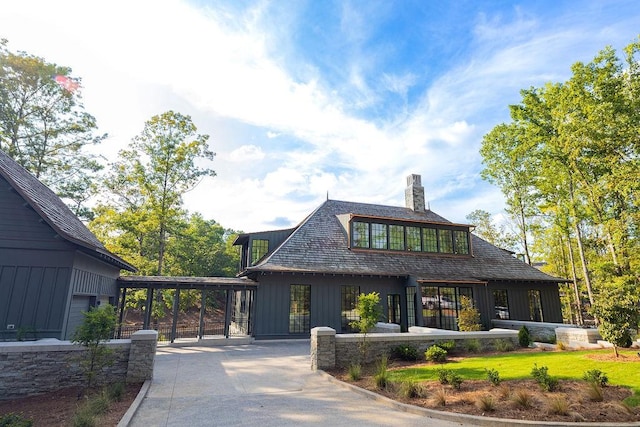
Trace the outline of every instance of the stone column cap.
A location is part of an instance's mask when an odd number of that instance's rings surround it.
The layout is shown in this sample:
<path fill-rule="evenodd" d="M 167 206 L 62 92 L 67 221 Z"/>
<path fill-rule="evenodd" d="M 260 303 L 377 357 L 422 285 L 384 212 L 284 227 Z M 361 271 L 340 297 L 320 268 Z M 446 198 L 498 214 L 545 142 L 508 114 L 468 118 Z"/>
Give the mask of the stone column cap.
<path fill-rule="evenodd" d="M 139 330 L 131 335 L 131 340 L 157 340 L 158 334 L 158 332 L 154 330 Z"/>
<path fill-rule="evenodd" d="M 311 335 L 323 336 L 324 335 L 334 335 L 336 334 L 336 330 L 332 328 L 328 327 L 315 327 L 311 329 Z"/>

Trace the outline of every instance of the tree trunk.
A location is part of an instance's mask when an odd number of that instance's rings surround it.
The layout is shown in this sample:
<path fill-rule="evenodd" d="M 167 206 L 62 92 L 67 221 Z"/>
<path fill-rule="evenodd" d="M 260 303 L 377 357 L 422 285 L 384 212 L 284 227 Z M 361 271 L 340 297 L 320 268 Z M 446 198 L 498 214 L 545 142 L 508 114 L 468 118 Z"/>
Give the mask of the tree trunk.
<path fill-rule="evenodd" d="M 577 282 L 577 273 L 576 269 L 575 262 L 571 240 L 569 233 L 567 231 L 567 240 L 568 250 L 571 268 L 572 271 L 573 287 L 576 303 L 576 320 L 578 325 L 583 325 L 584 321 L 582 315 L 582 309 L 581 298 Z"/>

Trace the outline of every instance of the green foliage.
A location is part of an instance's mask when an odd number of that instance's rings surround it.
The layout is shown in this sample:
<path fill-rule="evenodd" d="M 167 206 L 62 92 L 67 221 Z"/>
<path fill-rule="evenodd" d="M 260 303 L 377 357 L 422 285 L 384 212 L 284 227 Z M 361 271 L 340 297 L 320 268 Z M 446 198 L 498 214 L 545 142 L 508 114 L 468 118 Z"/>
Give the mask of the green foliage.
<path fill-rule="evenodd" d="M 456 346 L 456 342 L 453 340 L 449 340 L 445 341 L 438 341 L 433 344 L 438 347 L 439 347 L 444 350 L 448 353 L 450 353 L 455 350 Z"/>
<path fill-rule="evenodd" d="M 442 368 L 437 370 L 437 374 L 439 382 L 444 385 L 449 384 L 455 389 L 460 389 L 461 385 L 463 382 L 462 378 L 457 372 Z"/>
<path fill-rule="evenodd" d="M 501 248 L 509 250 L 513 249 L 517 238 L 509 233 L 506 232 L 504 225 L 497 227 L 494 224 L 491 217 L 491 213 L 484 210 L 474 210 L 466 216 L 467 221 L 475 226 L 474 233 L 476 235 L 490 243 Z"/>
<path fill-rule="evenodd" d="M 495 386 L 497 386 L 501 383 L 501 379 L 499 373 L 496 369 L 489 369 L 485 368 L 487 379 L 489 381 Z"/>
<path fill-rule="evenodd" d="M 357 330 L 364 335 L 360 344 L 360 348 L 363 363 L 367 361 L 367 351 L 368 343 L 366 339 L 367 338 L 367 334 L 376 324 L 382 316 L 382 308 L 380 304 L 380 298 L 379 293 L 375 292 L 367 294 L 361 294 L 358 299 L 356 307 L 359 316 L 358 320 L 350 322 L 350 326 Z"/>
<path fill-rule="evenodd" d="M 400 345 L 393 348 L 391 353 L 392 357 L 398 359 L 406 361 L 414 361 L 419 359 L 419 355 L 418 348 L 415 346 L 407 344 L 403 344 L 405 345 Z"/>
<path fill-rule="evenodd" d="M 481 351 L 482 349 L 482 343 L 477 339 L 466 339 L 468 340 L 464 340 L 464 344 L 463 344 L 466 351 L 470 353 L 477 353 Z"/>
<path fill-rule="evenodd" d="M 109 400 L 117 402 L 121 401 L 125 394 L 126 388 L 125 384 L 122 382 L 117 382 L 115 383 L 109 384 L 106 390 L 106 393 Z"/>
<path fill-rule="evenodd" d="M 548 367 L 544 366 L 539 367 L 535 364 L 531 371 L 531 375 L 536 381 L 544 391 L 550 392 L 556 390 L 558 386 L 558 379 L 551 377 L 548 373 Z"/>
<path fill-rule="evenodd" d="M 383 356 L 376 364 L 376 371 L 374 375 L 374 381 L 377 388 L 381 389 L 386 388 L 389 382 L 388 361 L 387 357 Z"/>
<path fill-rule="evenodd" d="M 608 382 L 608 378 L 605 373 L 598 369 L 592 369 L 584 372 L 583 379 L 588 382 L 596 384 L 602 387 L 606 386 Z"/>
<path fill-rule="evenodd" d="M 33 425 L 33 421 L 22 416 L 14 413 L 7 413 L 9 414 L 0 415 L 0 427 L 30 427 Z"/>
<path fill-rule="evenodd" d="M 425 357 L 427 361 L 439 363 L 444 363 L 447 358 L 447 351 L 436 345 L 431 345 L 425 352 Z"/>
<path fill-rule="evenodd" d="M 518 333 L 518 341 L 520 346 L 525 348 L 530 346 L 529 345 L 531 344 L 531 339 L 529 331 L 527 327 L 523 325 L 520 329 Z"/>
<path fill-rule="evenodd" d="M 503 352 L 509 352 L 514 350 L 515 349 L 513 344 L 512 341 L 505 339 L 498 339 L 494 341 L 494 347 L 496 351 Z"/>
<path fill-rule="evenodd" d="M 603 339 L 613 344 L 616 356 L 618 355 L 617 346 L 629 347 L 632 341 L 632 329 L 634 334 L 640 324 L 640 306 L 638 302 L 640 299 L 640 279 L 630 276 L 618 277 L 610 286 L 603 287 L 599 294 L 596 302 L 592 308 L 592 314 L 600 320 L 599 331 Z"/>
<path fill-rule="evenodd" d="M 461 296 L 460 301 L 461 307 L 458 313 L 458 327 L 460 331 L 478 331 L 482 330 L 482 326 L 480 323 L 480 312 L 474 307 L 473 300 L 466 296 Z"/>
<path fill-rule="evenodd" d="M 362 376 L 362 372 L 361 365 L 356 363 L 353 363 L 349 365 L 348 371 L 349 377 L 352 381 L 356 381 L 360 380 Z"/>
<path fill-rule="evenodd" d="M 103 306 L 84 313 L 84 322 L 78 326 L 73 336 L 72 342 L 86 347 L 87 351 L 80 362 L 81 367 L 87 379 L 88 387 L 92 386 L 99 370 L 113 363 L 113 351 L 103 344 L 112 337 L 117 323 L 115 309 L 112 305 L 105 305 Z"/>
<path fill-rule="evenodd" d="M 84 205 L 88 198 L 97 193 L 95 175 L 102 167 L 86 148 L 102 141 L 107 135 L 96 135 L 97 125 L 95 118 L 86 112 L 81 102 L 80 91 L 64 89 L 54 79 L 55 75 L 73 79 L 70 68 L 50 63 L 44 59 L 24 52 L 15 53 L 8 50 L 5 40 L 0 40 L 0 149 L 60 195 L 75 213 L 86 218 L 89 211 Z"/>
<path fill-rule="evenodd" d="M 400 383 L 398 390 L 398 395 L 404 398 L 411 399 L 413 398 L 422 397 L 423 393 L 423 389 L 420 385 L 412 381 L 404 381 Z"/>

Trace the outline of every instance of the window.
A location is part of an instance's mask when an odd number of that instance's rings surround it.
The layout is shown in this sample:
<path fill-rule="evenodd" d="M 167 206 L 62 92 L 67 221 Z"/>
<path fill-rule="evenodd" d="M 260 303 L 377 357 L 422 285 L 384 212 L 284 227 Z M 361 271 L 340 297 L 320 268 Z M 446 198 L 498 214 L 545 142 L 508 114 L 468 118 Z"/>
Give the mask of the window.
<path fill-rule="evenodd" d="M 456 230 L 452 233 L 454 233 L 455 245 L 455 254 L 469 254 L 469 250 L 468 233 L 464 231 Z"/>
<path fill-rule="evenodd" d="M 528 293 L 529 299 L 530 319 L 531 321 L 542 322 L 543 320 L 543 315 L 541 303 L 541 298 L 539 290 L 529 290 Z"/>
<path fill-rule="evenodd" d="M 406 288 L 407 306 L 407 321 L 408 319 L 407 325 L 408 327 L 415 326 L 416 316 L 416 304 L 415 306 L 416 286 L 411 286 Z"/>
<path fill-rule="evenodd" d="M 458 330 L 457 320 L 461 306 L 460 305 L 460 297 L 467 296 L 473 301 L 473 291 L 471 287 L 435 286 L 422 285 L 422 292 L 423 326 L 452 330 Z"/>
<path fill-rule="evenodd" d="M 404 226 L 400 225 L 389 225 L 389 248 L 393 250 L 405 250 L 404 237 Z"/>
<path fill-rule="evenodd" d="M 494 304 L 495 319 L 510 319 L 509 312 L 509 308 L 508 301 L 507 290 L 493 290 Z"/>
<path fill-rule="evenodd" d="M 361 222 L 355 222 L 355 220 L 352 224 L 352 243 L 353 247 L 362 248 L 369 248 L 369 223 Z"/>
<path fill-rule="evenodd" d="M 268 251 L 268 240 L 258 239 L 252 241 L 251 262 L 252 266 L 255 264 L 266 255 Z"/>
<path fill-rule="evenodd" d="M 289 333 L 306 333 L 310 332 L 310 285 L 290 285 L 290 303 L 289 326 Z"/>
<path fill-rule="evenodd" d="M 438 232 L 439 249 L 441 253 L 453 253 L 452 230 L 439 229 Z"/>
<path fill-rule="evenodd" d="M 429 252 L 438 252 L 437 232 L 436 229 L 428 228 L 423 228 L 423 237 L 424 251 Z"/>
<path fill-rule="evenodd" d="M 398 294 L 387 294 L 388 309 L 388 313 L 387 320 L 390 323 L 401 324 L 401 316 L 400 295 Z"/>
<path fill-rule="evenodd" d="M 353 332 L 354 328 L 350 324 L 351 322 L 360 320 L 359 314 L 357 310 L 357 304 L 360 291 L 358 286 L 344 285 L 341 288 L 341 330 L 346 333 Z"/>
<path fill-rule="evenodd" d="M 421 243 L 420 228 L 416 227 L 406 226 L 406 249 L 409 251 L 414 251 L 418 252 L 421 251 Z"/>
<path fill-rule="evenodd" d="M 372 237 L 371 248 L 378 249 L 387 249 L 387 224 L 371 223 L 371 235 Z"/>

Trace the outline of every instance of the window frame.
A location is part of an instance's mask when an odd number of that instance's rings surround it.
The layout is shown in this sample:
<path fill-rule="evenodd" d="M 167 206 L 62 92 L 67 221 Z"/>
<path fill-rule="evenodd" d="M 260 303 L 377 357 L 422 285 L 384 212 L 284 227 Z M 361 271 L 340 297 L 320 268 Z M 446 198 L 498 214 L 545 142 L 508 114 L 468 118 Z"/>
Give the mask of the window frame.
<path fill-rule="evenodd" d="M 289 334 L 303 334 L 310 333 L 311 286 L 302 284 L 290 284 L 289 319 Z"/>

